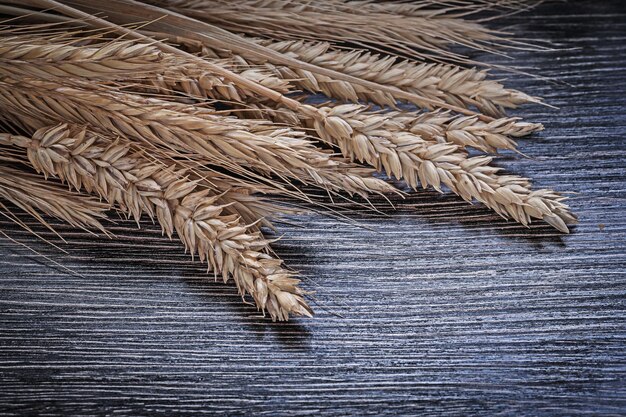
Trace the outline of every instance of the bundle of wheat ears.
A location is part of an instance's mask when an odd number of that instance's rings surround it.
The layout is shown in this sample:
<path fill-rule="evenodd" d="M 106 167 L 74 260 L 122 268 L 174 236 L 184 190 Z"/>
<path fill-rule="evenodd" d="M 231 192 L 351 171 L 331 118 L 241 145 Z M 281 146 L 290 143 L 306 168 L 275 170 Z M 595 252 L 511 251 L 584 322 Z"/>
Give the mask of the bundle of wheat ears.
<path fill-rule="evenodd" d="M 518 152 L 515 139 L 543 129 L 542 125 L 506 116 L 506 111 L 526 103 L 541 105 L 540 99 L 509 88 L 492 78 L 487 69 L 467 56 L 467 50 L 503 54 L 512 49 L 543 49 L 482 26 L 486 22 L 533 5 L 519 0 L 432 0 L 379 2 L 367 0 L 153 0 L 140 3 L 132 0 L 0 0 L 0 193 L 2 214 L 28 228 L 12 211 L 20 208 L 48 226 L 46 215 L 107 236 L 106 218 L 121 212 L 137 221 L 146 216 L 158 222 L 166 236 L 180 240 L 183 248 L 207 264 L 212 275 L 234 282 L 242 297 L 251 297 L 259 310 L 277 320 L 313 315 L 297 277 L 270 249 L 269 233 L 273 218 L 295 209 L 284 200 L 317 205 L 315 189 L 363 205 L 372 194 L 384 195 L 390 202 L 423 188 L 453 193 L 470 203 L 478 201 L 501 216 L 526 225 L 535 220 L 547 222 L 563 234 L 576 219 L 557 191 L 532 188 L 529 179 L 499 172 L 490 155 L 502 150 Z"/>

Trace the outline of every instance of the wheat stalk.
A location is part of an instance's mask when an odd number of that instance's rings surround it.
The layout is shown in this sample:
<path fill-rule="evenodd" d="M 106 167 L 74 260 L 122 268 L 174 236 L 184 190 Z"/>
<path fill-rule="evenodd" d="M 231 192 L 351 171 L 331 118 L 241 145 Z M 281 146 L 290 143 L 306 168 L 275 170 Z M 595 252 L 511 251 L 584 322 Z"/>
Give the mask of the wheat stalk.
<path fill-rule="evenodd" d="M 221 215 L 226 207 L 214 204 L 220 197 L 210 189 L 198 190 L 200 180 L 193 181 L 173 169 L 162 164 L 147 161 L 138 154 L 131 152 L 132 145 L 119 140 L 113 142 L 83 128 L 62 124 L 37 130 L 32 138 L 18 135 L 0 134 L 0 143 L 15 145 L 27 150 L 28 160 L 37 171 L 60 178 L 78 190 L 83 189 L 95 192 L 112 204 L 119 203 L 122 210 L 129 212 L 137 219 L 145 212 L 157 218 L 165 234 L 171 238 L 175 230 L 187 249 L 209 265 L 209 269 L 221 274 L 225 283 L 232 277 L 243 297 L 247 293 L 251 294 L 260 310 L 267 310 L 273 319 L 286 320 L 290 314 L 311 316 L 312 312 L 302 297 L 303 293 L 297 286 L 298 280 L 294 278 L 292 273 L 282 268 L 280 260 L 271 257 L 265 253 L 268 243 L 258 232 L 250 233 L 245 225 L 241 224 L 237 215 Z"/>
<path fill-rule="evenodd" d="M 302 61 L 384 85 L 390 85 L 411 93 L 434 100 L 441 100 L 456 106 L 468 108 L 475 107 L 483 113 L 495 117 L 503 116 L 506 108 L 513 108 L 526 103 L 541 103 L 539 98 L 529 96 L 519 91 L 505 88 L 500 82 L 486 79 L 488 74 L 486 70 L 466 69 L 454 65 L 419 63 L 407 60 L 402 60 L 365 51 L 353 50 L 349 51 L 332 49 L 330 43 L 298 41 L 259 41 L 262 45 L 281 53 L 292 55 Z M 356 102 L 360 99 L 383 105 L 395 105 L 395 101 L 407 101 L 391 93 L 384 94 L 344 81 L 340 81 L 295 68 L 280 67 L 275 69 L 276 74 L 285 79 L 292 80 L 299 87 L 312 92 L 320 92 L 334 98 Z M 418 99 L 410 102 L 426 109 L 433 109 L 432 104 Z"/>
<path fill-rule="evenodd" d="M 205 162 L 218 165 L 236 172 L 246 172 L 241 168 L 248 167 L 263 173 L 274 173 L 280 176 L 289 177 L 305 183 L 310 182 L 327 189 L 364 195 L 375 192 L 380 193 L 393 192 L 393 187 L 383 181 L 367 176 L 367 172 L 331 158 L 331 154 L 317 149 L 312 142 L 303 138 L 303 134 L 286 128 L 277 128 L 265 122 L 261 123 L 218 116 L 196 110 L 189 112 L 179 104 L 125 94 L 119 94 L 59 86 L 53 83 L 34 80 L 23 81 L 18 85 L 7 79 L 0 81 L 0 103 L 8 108 L 13 108 L 26 114 L 35 112 L 39 117 L 50 122 L 67 120 L 77 124 L 85 123 L 153 145 L 158 144 L 202 157 Z M 49 117 L 56 114 L 56 118 Z"/>
<path fill-rule="evenodd" d="M 431 112 L 383 111 L 373 111 L 366 108 L 360 108 L 358 112 L 362 118 L 376 118 L 383 114 L 385 121 L 385 126 L 398 130 L 405 130 L 415 134 L 427 141 L 439 143 L 449 143 L 457 145 L 461 148 L 472 148 L 489 153 L 495 153 L 499 150 L 506 150 L 517 151 L 517 144 L 513 138 L 520 138 L 544 130 L 543 124 L 538 123 L 522 122 L 520 118 L 510 117 L 499 118 L 487 123 L 482 121 L 475 117 L 456 115 L 450 112 L 437 110 Z"/>
<path fill-rule="evenodd" d="M 576 218 L 562 201 L 566 198 L 553 191 L 543 189 L 532 191 L 528 179 L 512 175 L 497 175 L 499 169 L 488 165 L 493 159 L 487 156 L 469 157 L 465 152 L 459 152 L 457 145 L 446 143 L 431 143 L 408 131 L 398 130 L 401 125 L 395 124 L 383 114 L 374 117 L 370 114 L 362 115 L 363 107 L 358 105 L 341 105 L 332 108 L 328 107 L 320 109 L 328 115 L 324 127 L 318 121 L 312 126 L 323 139 L 335 143 L 346 157 L 367 163 L 399 179 L 403 179 L 415 190 L 420 182 L 423 188 L 431 186 L 440 192 L 442 184 L 470 203 L 474 199 L 486 205 L 504 218 L 512 218 L 524 225 L 528 225 L 532 218 L 542 219 L 563 233 L 569 233 L 567 225 L 575 223 Z"/>

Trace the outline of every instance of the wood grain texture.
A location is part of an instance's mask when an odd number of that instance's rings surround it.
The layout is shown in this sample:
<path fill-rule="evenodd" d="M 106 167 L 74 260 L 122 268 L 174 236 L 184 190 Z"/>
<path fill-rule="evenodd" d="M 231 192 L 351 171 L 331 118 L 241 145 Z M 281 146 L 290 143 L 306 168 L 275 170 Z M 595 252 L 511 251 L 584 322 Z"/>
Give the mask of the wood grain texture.
<path fill-rule="evenodd" d="M 280 415 L 387 415 L 404 414 L 469 415 L 626 415 L 626 140 L 626 8 L 623 1 L 556 3 L 507 19 L 517 36 L 549 40 L 562 49 L 544 53 L 516 51 L 513 61 L 531 72 L 560 80 L 558 84 L 511 75 L 510 85 L 543 97 L 560 110 L 536 106 L 522 108 L 517 114 L 546 125 L 543 134 L 521 141 L 529 160 L 506 154 L 497 162 L 508 170 L 535 178 L 537 185 L 575 192 L 570 203 L 582 219 L 571 235 L 562 236 L 542 224 L 525 229 L 450 196 L 421 192 L 398 204 L 398 211 L 374 216 L 363 211 L 350 217 L 367 228 L 319 214 L 293 217 L 279 228 L 284 237 L 273 246 L 289 265 L 305 274 L 307 289 L 315 291 L 316 317 L 277 325 L 260 317 L 253 307 L 242 305 L 233 287 L 208 280 L 201 265 L 190 262 L 177 243 L 161 237 L 158 228 L 146 222 L 140 232 L 132 222 L 121 220 L 110 228 L 119 238 L 111 241 L 57 225 L 67 240 L 66 244 L 33 222 L 33 228 L 69 252 L 65 255 L 2 220 L 0 225 L 11 237 L 41 252 L 38 256 L 6 239 L 0 240 L 0 414 L 83 415 L 221 414 Z M 43 255 L 80 274 L 70 275 Z M 480 56 L 495 63 L 509 63 L 504 58 Z"/>

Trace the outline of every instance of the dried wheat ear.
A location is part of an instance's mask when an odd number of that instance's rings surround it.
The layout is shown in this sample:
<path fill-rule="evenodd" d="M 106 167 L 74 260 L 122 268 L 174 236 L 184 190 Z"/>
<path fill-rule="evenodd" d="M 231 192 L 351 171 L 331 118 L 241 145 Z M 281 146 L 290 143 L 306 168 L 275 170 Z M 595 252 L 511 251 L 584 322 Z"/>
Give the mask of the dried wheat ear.
<path fill-rule="evenodd" d="M 242 298 L 252 298 L 259 311 L 278 321 L 312 314 L 296 272 L 288 269 L 271 249 L 271 240 L 263 235 L 276 217 L 310 205 L 329 206 L 307 185 L 362 206 L 375 193 L 391 202 L 405 195 L 376 172 L 404 182 L 413 190 L 428 188 L 453 193 L 470 203 L 478 201 L 502 217 L 527 225 L 538 219 L 566 234 L 577 220 L 558 191 L 531 188 L 530 179 L 503 173 L 491 163 L 499 151 L 520 153 L 518 138 L 543 130 L 543 125 L 507 116 L 507 111 L 522 105 L 542 105 L 541 99 L 511 88 L 450 47 L 459 46 L 491 53 L 522 44 L 472 21 L 472 15 L 514 10 L 520 1 L 473 2 L 420 0 L 413 3 L 334 0 L 316 3 L 304 0 L 247 0 L 237 3 L 221 0 L 111 0 L 104 3 L 87 0 L 31 0 L 20 6 L 0 1 L 0 14 L 8 17 L 0 27 L 0 148 L 0 193 L 2 214 L 27 228 L 10 210 L 19 207 L 50 228 L 45 216 L 51 216 L 87 231 L 106 234 L 106 220 L 112 209 L 139 222 L 144 216 L 157 221 L 166 237 L 179 239 L 182 248 L 205 263 L 215 277 L 234 282 Z M 312 104 L 322 94 L 328 102 Z"/>

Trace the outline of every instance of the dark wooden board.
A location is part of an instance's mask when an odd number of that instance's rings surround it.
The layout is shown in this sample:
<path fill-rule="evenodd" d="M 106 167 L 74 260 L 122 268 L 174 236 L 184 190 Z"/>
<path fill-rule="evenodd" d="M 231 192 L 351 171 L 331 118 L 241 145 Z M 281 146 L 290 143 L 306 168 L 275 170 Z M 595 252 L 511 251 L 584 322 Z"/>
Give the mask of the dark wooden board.
<path fill-rule="evenodd" d="M 110 241 L 58 225 L 67 240 L 65 255 L 2 220 L 0 225 L 11 237 L 41 252 L 38 256 L 6 239 L 0 240 L 0 414 L 89 415 L 93 414 L 130 415 L 197 413 L 268 415 L 381 415 L 404 414 L 481 415 L 626 415 L 626 163 L 626 8 L 622 0 L 547 4 L 525 14 L 506 19 L 519 37 L 549 40 L 561 49 L 548 53 L 514 51 L 515 63 L 536 74 L 560 79 L 560 84 L 509 74 L 510 84 L 545 99 L 561 109 L 527 106 L 516 113 L 546 126 L 544 133 L 520 142 L 530 159 L 504 155 L 497 162 L 508 170 L 535 178 L 538 186 L 575 191 L 570 203 L 582 219 L 571 235 L 562 236 L 542 224 L 526 229 L 496 218 L 486 210 L 437 193 L 419 193 L 398 204 L 399 211 L 386 216 L 354 215 L 365 228 L 320 214 L 297 216 L 279 228 L 283 238 L 273 246 L 281 257 L 305 275 L 305 288 L 315 291 L 316 318 L 277 324 L 260 317 L 253 307 L 242 305 L 233 287 L 207 279 L 202 265 L 190 262 L 177 243 L 161 237 L 158 228 L 146 222 L 140 232 L 132 222 L 121 220 L 110 228 L 120 239 Z M 72 275 L 51 263 L 45 255 L 82 275 Z M 57 243 L 59 239 L 29 221 L 36 230 Z M 495 63 L 510 63 L 502 57 L 480 57 Z"/>

